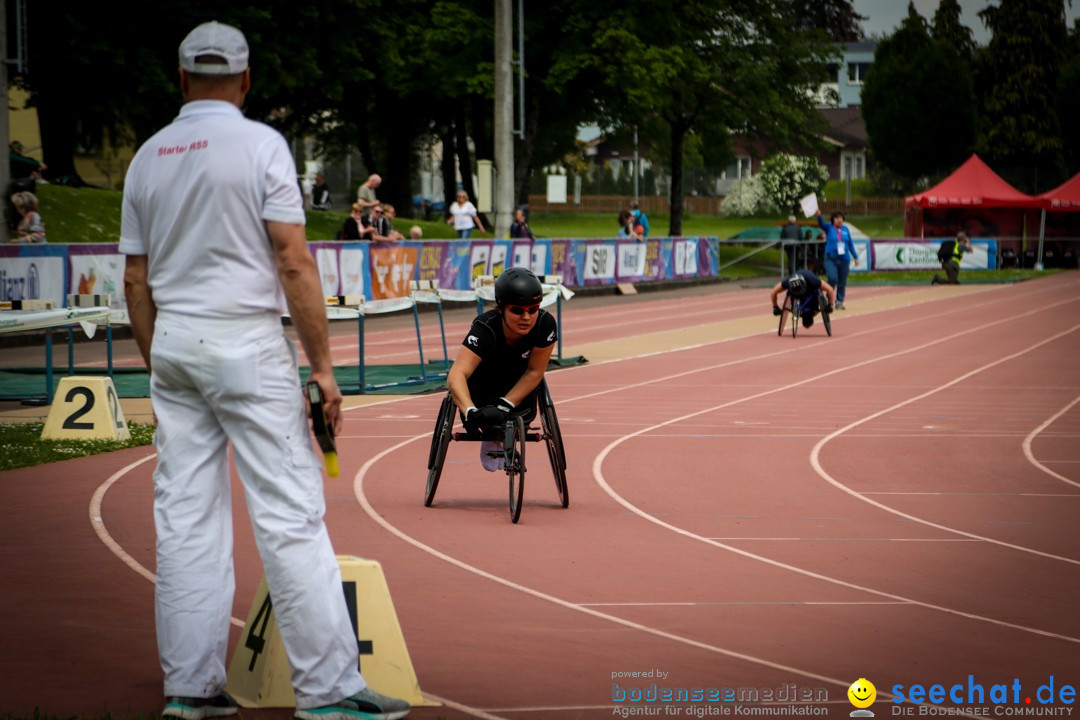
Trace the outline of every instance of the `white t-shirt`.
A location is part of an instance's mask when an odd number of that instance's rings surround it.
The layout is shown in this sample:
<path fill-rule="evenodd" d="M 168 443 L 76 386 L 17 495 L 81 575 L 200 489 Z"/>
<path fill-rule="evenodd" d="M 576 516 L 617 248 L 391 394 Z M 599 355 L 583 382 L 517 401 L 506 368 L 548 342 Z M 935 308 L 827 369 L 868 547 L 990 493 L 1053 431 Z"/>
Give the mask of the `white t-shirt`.
<path fill-rule="evenodd" d="M 453 217 L 453 223 L 455 230 L 459 230 L 470 229 L 476 226 L 472 217 L 477 215 L 477 211 L 474 205 L 470 201 L 466 201 L 463 205 L 455 202 L 450 205 L 450 211 Z"/>
<path fill-rule="evenodd" d="M 126 174 L 119 251 L 127 255 L 148 255 L 148 281 L 157 309 L 197 316 L 226 318 L 269 312 L 283 313 L 286 307 L 265 222 L 269 221 L 302 225 L 305 221 L 295 162 L 282 135 L 268 126 L 245 118 L 230 102 L 203 100 L 185 104 L 174 122 L 154 135 L 138 150 Z"/>

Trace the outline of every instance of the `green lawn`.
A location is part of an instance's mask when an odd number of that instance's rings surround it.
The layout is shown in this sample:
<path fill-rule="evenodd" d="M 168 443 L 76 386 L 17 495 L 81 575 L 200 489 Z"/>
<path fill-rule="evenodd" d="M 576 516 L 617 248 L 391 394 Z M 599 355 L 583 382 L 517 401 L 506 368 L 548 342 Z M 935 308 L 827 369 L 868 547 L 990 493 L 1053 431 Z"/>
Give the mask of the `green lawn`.
<path fill-rule="evenodd" d="M 46 185 L 38 185 L 38 194 L 49 240 L 53 243 L 109 243 L 118 241 L 121 221 L 122 192 L 112 190 Z M 536 212 L 530 215 L 530 224 L 537 236 L 547 238 L 597 238 L 614 237 L 618 230 L 616 214 L 611 213 Z M 688 214 L 684 218 L 682 234 L 686 236 L 710 236 L 727 239 L 751 226 L 778 227 L 784 218 L 770 216 L 743 218 L 734 218 Z M 307 215 L 307 232 L 309 240 L 333 240 L 347 217 L 345 212 L 311 211 Z M 902 216 L 852 216 L 849 221 L 872 238 L 902 236 L 903 220 Z M 420 225 L 425 239 L 450 239 L 456 237 L 453 229 L 441 220 L 422 221 L 398 217 L 395 228 L 406 234 L 412 224 Z M 670 216 L 666 214 L 649 215 L 652 236 L 665 236 L 669 230 Z M 474 236 L 491 238 L 490 232 Z"/>
<path fill-rule="evenodd" d="M 88 440 L 44 440 L 39 439 L 45 423 L 0 424 L 0 471 L 33 466 L 45 463 L 75 458 L 152 443 L 154 430 L 153 426 L 128 421 L 131 439 L 124 441 Z"/>

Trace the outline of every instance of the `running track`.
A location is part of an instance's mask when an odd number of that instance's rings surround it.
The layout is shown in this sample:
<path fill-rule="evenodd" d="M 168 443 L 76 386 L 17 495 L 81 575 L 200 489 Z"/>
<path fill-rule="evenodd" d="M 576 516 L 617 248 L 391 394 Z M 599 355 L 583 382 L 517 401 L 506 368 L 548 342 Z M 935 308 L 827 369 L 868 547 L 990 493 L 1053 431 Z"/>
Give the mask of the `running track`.
<path fill-rule="evenodd" d="M 1012 286 L 941 288 L 855 288 L 829 339 L 819 324 L 794 339 L 777 337 L 763 290 L 691 291 L 565 305 L 564 351 L 591 363 L 548 374 L 567 448 L 571 508 L 559 508 L 543 448 L 531 444 L 521 524 L 508 521 L 505 477 L 482 471 L 474 444 L 452 444 L 434 507 L 422 507 L 424 468 L 439 395 L 409 396 L 350 409 L 341 445 L 342 476 L 326 481 L 327 519 L 337 552 L 378 559 L 384 568 L 422 690 L 448 705 L 415 710 L 411 717 L 598 718 L 613 715 L 613 689 L 644 686 L 826 689 L 829 716 L 847 716 L 846 687 L 863 676 L 878 686 L 877 715 L 890 715 L 889 690 L 895 685 L 1009 684 L 1020 679 L 1020 706 L 1042 684 L 1080 686 L 1080 368 L 1080 319 L 1073 311 L 1080 279 L 1074 272 Z M 11 712 L 153 714 L 160 709 L 160 677 L 153 636 L 152 450 L 144 448 L 1 474 L 6 519 L 0 525 L 5 639 L 0 648 L 1 709 Z M 245 618 L 261 572 L 238 489 L 236 624 Z M 368 360 L 403 362 L 416 350 L 412 326 L 381 330 L 369 323 Z M 355 362 L 355 339 L 340 333 L 334 340 L 338 362 Z M 467 313 L 446 323 L 451 352 L 467 325 Z M 438 343 L 438 326 L 425 317 L 425 351 L 430 357 Z M 668 673 L 664 679 L 612 677 L 651 669 Z M 245 712 L 248 717 L 286 718 L 288 710 Z"/>

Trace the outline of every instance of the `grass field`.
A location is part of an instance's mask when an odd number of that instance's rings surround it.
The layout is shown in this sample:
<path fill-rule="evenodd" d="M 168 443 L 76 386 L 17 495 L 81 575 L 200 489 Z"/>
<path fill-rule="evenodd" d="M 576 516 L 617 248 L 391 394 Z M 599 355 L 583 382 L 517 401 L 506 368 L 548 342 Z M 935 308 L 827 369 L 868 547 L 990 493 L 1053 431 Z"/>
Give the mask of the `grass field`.
<path fill-rule="evenodd" d="M 118 241 L 121 222 L 122 193 L 118 191 L 92 188 L 75 188 L 53 185 L 38 185 L 38 195 L 50 243 L 109 243 Z M 537 236 L 547 238 L 593 238 L 614 237 L 618 229 L 615 213 L 553 212 L 534 212 L 530 217 L 530 224 Z M 741 218 L 695 215 L 687 215 L 684 219 L 682 232 L 683 236 L 707 236 L 727 239 L 750 227 L 779 225 L 784 218 L 771 216 Z M 314 241 L 335 239 L 347 216 L 346 212 L 310 211 L 307 215 L 307 238 Z M 852 216 L 848 221 L 872 238 L 901 237 L 903 232 L 903 218 L 899 216 Z M 454 229 L 437 219 L 428 221 L 399 217 L 394 226 L 405 234 L 413 223 L 421 227 L 424 239 L 450 239 L 455 237 Z M 652 236 L 668 235 L 670 216 L 665 214 L 649 215 Z M 490 232 L 476 236 L 491 238 Z"/>

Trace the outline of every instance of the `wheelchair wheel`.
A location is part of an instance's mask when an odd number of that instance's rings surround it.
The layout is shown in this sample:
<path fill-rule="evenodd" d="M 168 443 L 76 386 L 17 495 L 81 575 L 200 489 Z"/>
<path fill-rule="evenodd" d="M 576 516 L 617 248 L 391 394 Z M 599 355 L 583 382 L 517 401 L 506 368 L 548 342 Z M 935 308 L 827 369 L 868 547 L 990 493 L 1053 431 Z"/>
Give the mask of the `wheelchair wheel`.
<path fill-rule="evenodd" d="M 801 317 L 800 316 L 801 302 L 793 296 L 790 301 L 790 310 L 792 323 L 791 328 L 792 337 L 795 338 L 797 335 L 799 325 Z"/>
<path fill-rule="evenodd" d="M 821 317 L 828 336 L 832 337 L 831 326 L 831 314 L 828 309 L 828 302 L 824 295 L 824 294 L 819 293 L 819 305 Z"/>
<path fill-rule="evenodd" d="M 447 395 L 441 404 L 434 429 L 429 453 L 428 472 L 424 503 L 425 507 L 429 507 L 434 499 L 445 460 L 447 449 L 452 437 L 455 407 L 452 398 Z"/>
<path fill-rule="evenodd" d="M 509 488 L 509 505 L 512 522 L 516 524 L 519 519 L 523 502 L 523 490 L 525 475 L 525 453 L 526 435 L 524 423 L 522 417 L 518 416 L 506 423 L 504 440 L 505 466 Z"/>
<path fill-rule="evenodd" d="M 566 476 L 566 463 L 563 443 L 555 409 L 545 382 L 543 384 L 540 400 L 541 420 L 544 441 L 546 445 L 558 494 L 563 508 L 569 507 L 569 497 Z"/>

